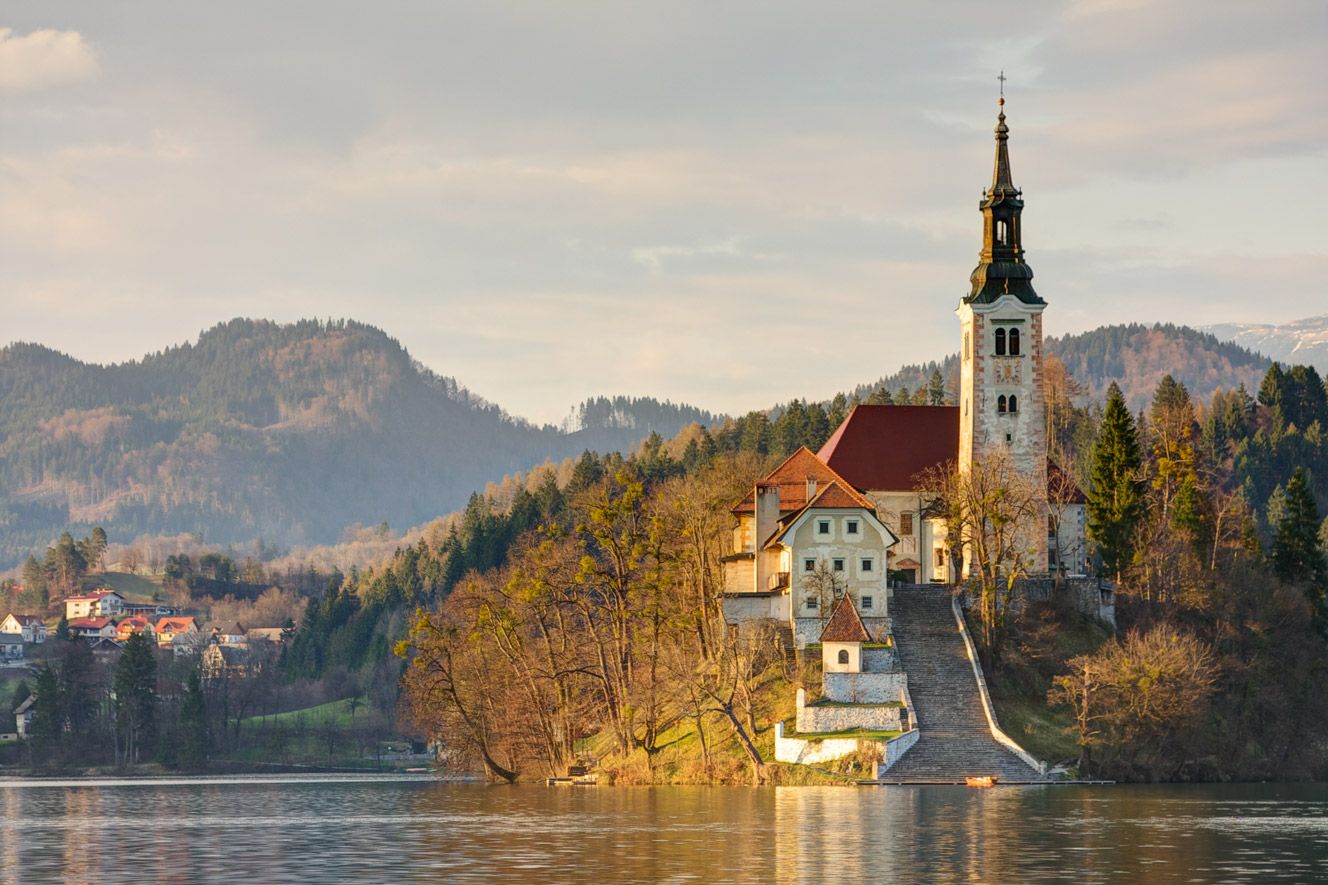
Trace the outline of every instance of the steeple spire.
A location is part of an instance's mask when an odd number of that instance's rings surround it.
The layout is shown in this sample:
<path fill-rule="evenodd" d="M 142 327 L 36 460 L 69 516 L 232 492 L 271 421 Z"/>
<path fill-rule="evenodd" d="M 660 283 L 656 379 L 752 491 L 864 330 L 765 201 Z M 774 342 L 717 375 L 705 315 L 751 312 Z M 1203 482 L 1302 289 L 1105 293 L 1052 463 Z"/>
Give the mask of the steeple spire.
<path fill-rule="evenodd" d="M 1009 128 L 1005 121 L 1004 106 L 1005 100 L 1002 94 L 998 101 L 999 112 L 995 129 L 996 149 L 991 192 L 1011 193 L 1018 194 L 1012 182 L 1008 146 Z"/>
<path fill-rule="evenodd" d="M 1021 216 L 1023 204 L 1021 191 L 1013 184 L 1008 145 L 1009 131 L 1004 110 L 1005 99 L 1003 93 L 1005 77 L 1003 71 L 999 78 L 1001 85 L 995 134 L 996 148 L 991 187 L 984 192 L 980 207 L 983 215 L 984 231 L 980 262 L 971 275 L 971 291 L 963 300 L 967 303 L 991 303 L 1003 295 L 1010 294 L 1029 304 L 1044 304 L 1031 285 L 1033 272 L 1023 258 Z"/>

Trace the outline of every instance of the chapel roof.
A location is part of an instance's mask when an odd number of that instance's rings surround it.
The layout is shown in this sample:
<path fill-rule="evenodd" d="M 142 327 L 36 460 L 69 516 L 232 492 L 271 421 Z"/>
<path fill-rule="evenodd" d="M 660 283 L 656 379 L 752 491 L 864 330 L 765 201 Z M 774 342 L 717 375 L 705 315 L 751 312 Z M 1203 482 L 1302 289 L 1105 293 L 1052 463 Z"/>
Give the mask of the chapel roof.
<path fill-rule="evenodd" d="M 831 616 L 820 636 L 820 642 L 870 642 L 871 638 L 850 596 L 846 593 L 836 604 Z"/>
<path fill-rule="evenodd" d="M 860 405 L 855 406 L 818 453 L 819 459 L 861 491 L 912 491 L 917 487 L 919 474 L 957 460 L 959 440 L 960 409 L 952 406 Z"/>

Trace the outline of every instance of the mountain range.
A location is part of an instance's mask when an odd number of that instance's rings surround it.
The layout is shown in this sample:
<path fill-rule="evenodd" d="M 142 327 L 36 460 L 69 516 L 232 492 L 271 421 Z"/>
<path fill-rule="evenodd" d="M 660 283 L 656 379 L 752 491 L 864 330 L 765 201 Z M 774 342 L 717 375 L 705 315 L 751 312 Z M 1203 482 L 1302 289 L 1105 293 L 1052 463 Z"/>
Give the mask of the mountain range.
<path fill-rule="evenodd" d="M 627 451 L 653 431 L 668 438 L 690 423 L 712 425 L 724 419 L 700 409 L 649 398 L 599 397 L 581 404 L 563 426 L 537 426 L 473 395 L 455 380 L 424 368 L 382 330 L 352 321 L 288 323 L 237 319 L 205 331 L 197 340 L 118 365 L 91 365 L 37 344 L 15 343 L 0 350 L 0 570 L 49 544 L 61 530 L 103 525 L 114 541 L 128 541 L 141 534 L 198 533 L 214 545 L 262 540 L 284 546 L 332 542 L 354 523 L 413 526 L 462 507 L 470 493 L 505 475 L 589 451 Z M 1145 405 L 1161 377 L 1170 372 L 1204 400 L 1218 387 L 1257 386 L 1270 361 L 1259 354 L 1185 327 L 1131 325 L 1048 340 L 1048 346 L 1096 399 L 1116 379 L 1135 409 Z M 911 367 L 857 389 L 860 396 L 880 387 L 919 386 L 936 367 L 951 378 L 954 356 L 943 362 Z"/>
<path fill-rule="evenodd" d="M 1267 324 L 1222 324 L 1207 326 L 1202 328 L 1221 340 L 1230 341 L 1286 364 L 1312 364 L 1320 374 L 1328 374 L 1328 313 L 1281 325 Z"/>

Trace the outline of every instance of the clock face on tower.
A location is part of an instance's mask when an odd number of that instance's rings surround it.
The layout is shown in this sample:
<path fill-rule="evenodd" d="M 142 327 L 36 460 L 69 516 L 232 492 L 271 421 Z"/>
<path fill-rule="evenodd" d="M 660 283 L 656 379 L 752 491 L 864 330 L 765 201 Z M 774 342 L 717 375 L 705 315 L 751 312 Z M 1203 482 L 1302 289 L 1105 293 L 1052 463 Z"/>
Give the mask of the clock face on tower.
<path fill-rule="evenodd" d="M 1016 359 L 998 359 L 995 368 L 995 379 L 998 384 L 1019 384 L 1021 377 L 1021 362 Z"/>

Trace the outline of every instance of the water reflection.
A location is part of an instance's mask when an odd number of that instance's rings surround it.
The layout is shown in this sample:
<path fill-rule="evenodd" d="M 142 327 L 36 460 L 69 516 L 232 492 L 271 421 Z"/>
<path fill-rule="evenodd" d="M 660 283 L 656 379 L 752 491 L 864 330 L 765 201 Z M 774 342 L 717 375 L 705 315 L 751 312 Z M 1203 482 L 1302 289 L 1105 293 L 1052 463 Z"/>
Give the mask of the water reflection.
<path fill-rule="evenodd" d="M 1328 790 L 1315 786 L 935 788 L 496 788 L 397 778 L 216 778 L 161 781 L 0 783 L 2 882 L 330 882 L 439 881 L 828 882 L 1251 882 L 1328 880 Z"/>

